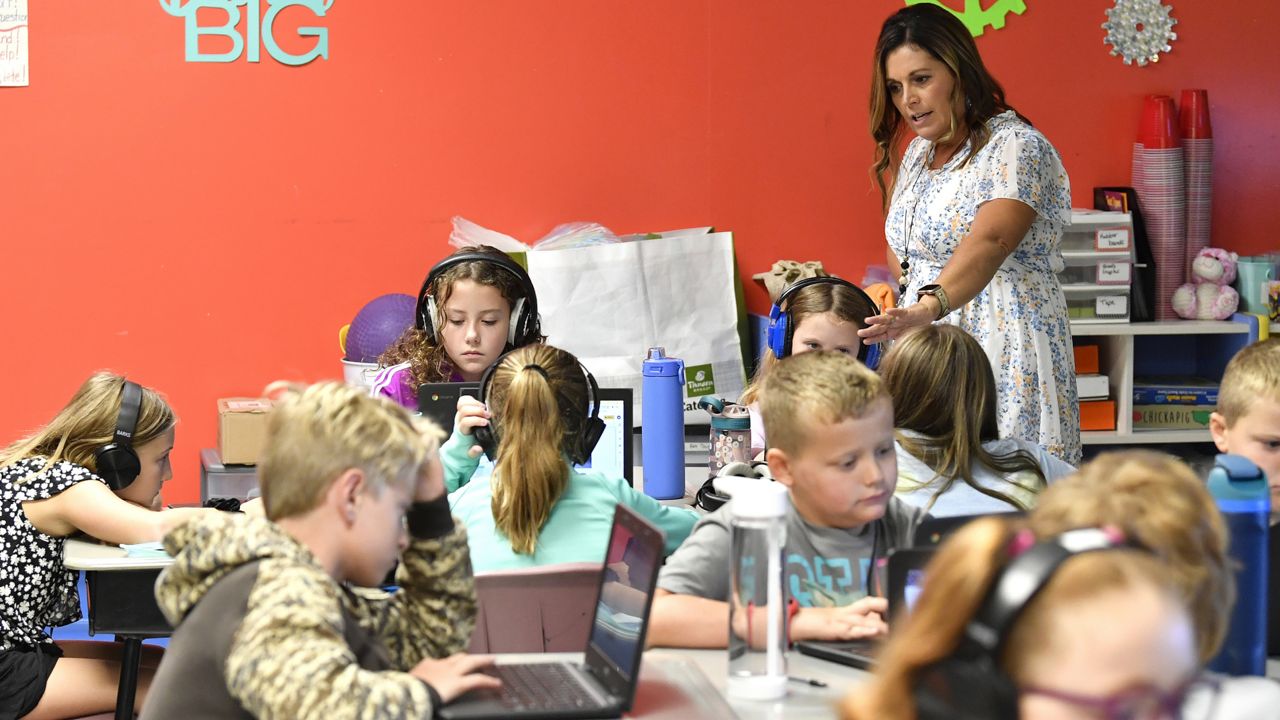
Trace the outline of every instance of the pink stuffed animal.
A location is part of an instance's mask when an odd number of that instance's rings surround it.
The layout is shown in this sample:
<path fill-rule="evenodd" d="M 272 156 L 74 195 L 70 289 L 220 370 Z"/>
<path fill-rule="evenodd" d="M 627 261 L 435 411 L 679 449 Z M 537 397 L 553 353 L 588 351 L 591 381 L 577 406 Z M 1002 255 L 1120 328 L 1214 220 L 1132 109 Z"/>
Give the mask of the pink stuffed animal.
<path fill-rule="evenodd" d="M 1183 284 L 1174 292 L 1171 302 L 1175 313 L 1185 319 L 1220 320 L 1230 317 L 1238 307 L 1239 300 L 1238 293 L 1228 285 L 1236 278 L 1236 254 L 1214 248 L 1207 248 L 1200 251 L 1191 266 L 1192 283 Z"/>

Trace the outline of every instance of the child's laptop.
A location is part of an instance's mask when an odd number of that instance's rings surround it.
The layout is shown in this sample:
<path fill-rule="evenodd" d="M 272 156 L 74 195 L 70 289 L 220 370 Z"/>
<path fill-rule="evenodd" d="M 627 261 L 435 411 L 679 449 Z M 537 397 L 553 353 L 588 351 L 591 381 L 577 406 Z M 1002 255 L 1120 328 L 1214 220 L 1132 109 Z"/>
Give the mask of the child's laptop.
<path fill-rule="evenodd" d="M 939 545 L 946 539 L 973 520 L 992 516 L 993 514 L 975 514 L 969 515 L 946 516 L 942 517 L 926 516 L 917 527 L 914 533 L 912 547 L 934 546 Z M 1023 511 L 1012 509 L 1006 512 L 994 514 L 998 517 L 1009 518 L 1026 516 Z"/>
<path fill-rule="evenodd" d="M 923 585 L 925 567 L 936 551 L 933 547 L 894 550 L 889 554 L 887 564 L 887 592 L 889 620 L 891 624 L 898 622 L 913 607 Z M 874 669 L 883 639 L 878 638 L 842 642 L 808 641 L 797 642 L 795 646 L 798 651 L 804 654 L 866 670 Z"/>
<path fill-rule="evenodd" d="M 599 471 L 607 477 L 625 479 L 629 485 L 633 485 L 633 391 L 629 388 L 600 388 L 598 398 L 599 408 L 597 416 L 604 422 L 605 430 L 586 463 L 576 467 Z M 418 403 L 419 411 L 448 432 L 452 431 L 455 418 L 457 401 L 460 395 L 479 396 L 479 383 L 427 383 L 419 386 Z"/>
<path fill-rule="evenodd" d="M 596 611 L 585 651 L 585 662 L 503 663 L 501 654 L 491 672 L 503 681 L 502 689 L 470 692 L 440 710 L 439 716 L 445 720 L 503 718 L 614 718 L 629 710 L 634 700 L 651 605 L 665 541 L 664 533 L 621 503 L 616 508 L 608 549 L 616 549 L 620 562 L 627 564 L 628 572 L 621 574 L 608 554 L 597 595 Z"/>

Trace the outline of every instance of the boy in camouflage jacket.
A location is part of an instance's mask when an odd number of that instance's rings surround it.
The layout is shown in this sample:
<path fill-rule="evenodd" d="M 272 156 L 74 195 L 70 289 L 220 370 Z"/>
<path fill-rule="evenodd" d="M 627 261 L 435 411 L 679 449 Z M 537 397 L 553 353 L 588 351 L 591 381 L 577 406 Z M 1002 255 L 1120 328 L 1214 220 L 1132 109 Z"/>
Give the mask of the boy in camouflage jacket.
<path fill-rule="evenodd" d="M 145 701 L 143 718 L 207 717 L 306 718 L 429 718 L 442 703 L 470 689 L 496 686 L 497 680 L 478 672 L 490 660 L 456 653 L 467 645 L 474 624 L 475 594 L 464 528 L 455 527 L 448 508 L 437 451 L 438 431 L 421 428 L 401 407 L 336 383 L 322 383 L 292 393 L 271 412 L 266 450 L 258 468 L 266 516 L 221 514 L 187 523 L 165 536 L 164 543 L 176 562 L 162 574 L 155 591 L 162 611 L 177 628 Z M 376 586 L 398 559 L 397 592 L 379 597 L 353 592 L 350 586 Z"/>

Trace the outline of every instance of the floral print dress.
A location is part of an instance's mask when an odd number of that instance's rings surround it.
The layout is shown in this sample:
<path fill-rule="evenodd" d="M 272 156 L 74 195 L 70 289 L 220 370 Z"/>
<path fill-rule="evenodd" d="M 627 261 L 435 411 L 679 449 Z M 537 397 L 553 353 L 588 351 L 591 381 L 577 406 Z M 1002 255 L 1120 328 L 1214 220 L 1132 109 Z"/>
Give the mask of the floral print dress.
<path fill-rule="evenodd" d="M 1037 212 L 1036 220 L 1013 253 L 1004 261 L 989 284 L 976 297 L 941 321 L 958 325 L 975 337 L 987 352 L 997 378 L 999 435 L 1033 441 L 1067 462 L 1077 466 L 1082 458 L 1074 361 L 1066 302 L 1056 274 L 1064 268 L 1059 246 L 1063 230 L 1070 220 L 1069 180 L 1057 152 L 1043 135 L 1009 111 L 987 120 L 992 138 L 971 160 L 968 143 L 938 170 L 928 169 L 934 144 L 918 137 L 908 145 L 895 185 L 885 227 L 888 244 L 899 259 L 908 261 L 907 288 L 900 301 L 903 306 L 913 304 L 922 285 L 933 283 L 969 231 L 979 206 L 990 200 L 1004 198 L 1022 201 Z"/>

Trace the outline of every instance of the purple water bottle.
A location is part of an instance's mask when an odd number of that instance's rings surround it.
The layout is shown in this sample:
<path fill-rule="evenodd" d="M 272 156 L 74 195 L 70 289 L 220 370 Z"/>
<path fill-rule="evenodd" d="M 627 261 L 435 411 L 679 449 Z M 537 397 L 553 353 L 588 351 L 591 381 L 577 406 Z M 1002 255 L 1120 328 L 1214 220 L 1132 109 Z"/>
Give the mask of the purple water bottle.
<path fill-rule="evenodd" d="M 642 443 L 643 489 L 646 494 L 656 499 L 676 499 L 684 496 L 684 412 L 682 388 L 685 382 L 684 363 L 681 359 L 667 357 L 663 347 L 651 347 L 642 366 Z"/>

